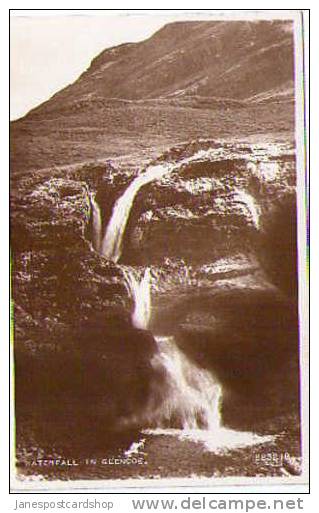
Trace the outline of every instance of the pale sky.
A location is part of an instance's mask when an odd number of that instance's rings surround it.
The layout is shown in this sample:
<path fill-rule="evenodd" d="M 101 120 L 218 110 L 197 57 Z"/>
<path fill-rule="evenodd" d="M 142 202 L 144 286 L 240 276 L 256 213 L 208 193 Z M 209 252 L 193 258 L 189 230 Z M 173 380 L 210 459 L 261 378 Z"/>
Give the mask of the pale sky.
<path fill-rule="evenodd" d="M 282 17 L 278 11 L 232 11 L 232 13 L 223 11 L 176 11 L 136 11 L 132 14 L 127 11 L 58 11 L 12 10 L 11 15 L 11 30 L 10 35 L 11 57 L 10 63 L 11 93 L 11 119 L 17 119 L 67 85 L 75 81 L 81 73 L 87 69 L 92 59 L 106 48 L 123 43 L 143 40 L 149 37 L 164 24 L 178 20 L 222 19 L 226 16 L 239 17 Z"/>

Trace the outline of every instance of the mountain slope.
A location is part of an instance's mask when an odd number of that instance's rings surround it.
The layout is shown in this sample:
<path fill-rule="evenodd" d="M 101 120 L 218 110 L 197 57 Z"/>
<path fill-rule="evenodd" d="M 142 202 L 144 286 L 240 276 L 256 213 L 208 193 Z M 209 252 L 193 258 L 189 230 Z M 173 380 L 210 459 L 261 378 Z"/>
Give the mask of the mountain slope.
<path fill-rule="evenodd" d="M 201 96 L 214 96 L 244 99 L 288 82 L 293 76 L 293 36 L 290 23 L 278 21 L 274 22 L 263 21 L 253 22 L 204 22 L 177 22 L 165 26 L 149 39 L 140 43 L 127 44 L 106 50 L 93 60 L 90 67 L 75 84 L 67 88 L 55 97 L 56 101 L 63 100 L 89 94 L 106 98 L 141 99 L 164 97 L 172 95 L 197 94 Z"/>
<path fill-rule="evenodd" d="M 197 22 L 177 22 L 165 26 L 147 40 L 137 43 L 129 43 L 105 50 L 93 60 L 89 69 L 82 74 L 77 81 L 56 94 L 52 98 L 12 124 L 12 167 L 14 171 L 116 157 L 133 154 L 155 156 L 168 146 L 195 138 L 225 137 L 293 130 L 293 35 L 291 22 L 283 21 L 201 21 Z"/>

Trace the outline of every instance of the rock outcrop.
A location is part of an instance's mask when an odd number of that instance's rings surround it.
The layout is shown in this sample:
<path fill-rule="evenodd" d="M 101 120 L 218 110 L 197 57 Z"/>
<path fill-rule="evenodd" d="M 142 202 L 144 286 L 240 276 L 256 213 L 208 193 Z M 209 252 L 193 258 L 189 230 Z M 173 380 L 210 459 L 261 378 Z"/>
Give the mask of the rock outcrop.
<path fill-rule="evenodd" d="M 181 347 L 193 358 L 217 372 L 222 382 L 245 397 L 251 380 L 240 388 L 236 379 L 227 381 L 223 374 L 233 367 L 226 359 L 220 371 L 218 362 L 225 349 L 221 342 L 226 338 L 246 358 L 246 343 L 254 356 L 251 366 L 272 354 L 273 344 L 279 339 L 283 349 L 278 358 L 297 354 L 289 333 L 287 321 L 277 329 L 278 318 L 286 308 L 293 312 L 292 298 L 279 297 L 288 291 L 277 279 L 278 262 L 288 250 L 289 260 L 294 258 L 288 232 L 279 231 L 273 248 L 269 242 L 269 233 L 276 236 L 276 212 L 294 196 L 295 169 L 293 152 L 289 145 L 257 145 L 233 144 L 216 141 L 198 141 L 169 150 L 160 160 L 176 163 L 173 172 L 141 189 L 135 199 L 129 220 L 120 264 L 134 265 L 142 271 L 147 266 L 151 266 L 153 307 L 152 330 L 156 333 L 176 333 Z M 149 364 L 157 350 L 152 334 L 132 328 L 130 319 L 131 301 L 128 295 L 121 266 L 101 257 L 93 248 L 90 194 L 94 194 L 101 209 L 104 229 L 110 217 L 112 206 L 133 178 L 110 164 L 43 171 L 19 180 L 12 197 L 12 256 L 16 366 L 17 370 L 17 402 L 25 406 L 36 401 L 43 406 L 48 396 L 63 409 L 62 397 L 69 395 L 68 406 L 79 407 L 79 397 L 87 404 L 108 413 L 111 422 L 138 409 L 154 379 L 158 378 Z M 229 319 L 222 306 L 227 296 L 234 315 Z M 271 314 L 265 326 L 258 312 L 266 310 L 265 303 Z M 291 288 L 297 288 L 293 269 L 288 278 Z M 295 337 L 297 316 L 290 324 Z M 232 342 L 234 329 L 242 339 Z M 251 314 L 247 313 L 246 306 L 251 304 Z M 268 334 L 262 342 L 263 330 Z M 253 382 L 257 375 L 249 373 Z M 244 312 L 248 316 L 242 325 Z M 126 397 L 127 386 L 131 393 Z"/>

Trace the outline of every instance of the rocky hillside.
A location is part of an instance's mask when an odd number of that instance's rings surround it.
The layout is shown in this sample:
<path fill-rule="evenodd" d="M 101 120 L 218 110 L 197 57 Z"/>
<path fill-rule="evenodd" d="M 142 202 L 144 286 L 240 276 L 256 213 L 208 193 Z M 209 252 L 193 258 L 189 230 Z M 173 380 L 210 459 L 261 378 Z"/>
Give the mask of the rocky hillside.
<path fill-rule="evenodd" d="M 293 129 L 294 118 L 293 101 L 294 78 L 293 61 L 293 36 L 291 23 L 286 21 L 230 22 L 177 22 L 167 25 L 146 41 L 107 49 L 94 59 L 90 67 L 73 83 L 21 119 L 12 123 L 11 154 L 12 173 L 21 173 L 26 170 L 112 158 L 140 163 L 143 159 L 158 156 L 168 147 L 196 138 L 243 137 L 253 134 L 271 133 L 286 137 Z"/>
<path fill-rule="evenodd" d="M 245 100 L 270 91 L 289 90 L 293 95 L 293 42 L 292 23 L 283 21 L 232 22 L 206 21 L 204 22 L 178 22 L 167 25 L 146 41 L 121 45 L 104 51 L 94 59 L 88 70 L 81 76 L 77 82 L 56 95 L 49 103 L 41 107 L 40 111 L 50 112 L 62 104 L 70 108 L 77 102 L 92 102 L 109 98 L 115 99 L 138 100 L 190 96 L 208 97 L 224 99 Z"/>

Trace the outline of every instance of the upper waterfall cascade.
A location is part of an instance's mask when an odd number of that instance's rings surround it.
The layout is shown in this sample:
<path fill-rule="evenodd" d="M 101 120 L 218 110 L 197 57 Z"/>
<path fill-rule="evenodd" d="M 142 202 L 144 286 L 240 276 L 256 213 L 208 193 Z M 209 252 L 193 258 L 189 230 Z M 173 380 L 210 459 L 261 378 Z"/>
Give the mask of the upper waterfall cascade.
<path fill-rule="evenodd" d="M 111 218 L 107 226 L 104 237 L 102 241 L 100 251 L 103 256 L 112 260 L 118 262 L 122 253 L 122 243 L 125 230 L 133 203 L 136 196 L 141 187 L 155 180 L 162 178 L 165 174 L 170 172 L 174 168 L 174 164 L 163 164 L 159 165 L 151 166 L 145 172 L 134 179 L 125 191 L 123 195 L 117 200 L 114 206 Z"/>

